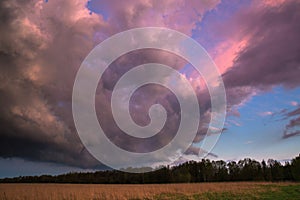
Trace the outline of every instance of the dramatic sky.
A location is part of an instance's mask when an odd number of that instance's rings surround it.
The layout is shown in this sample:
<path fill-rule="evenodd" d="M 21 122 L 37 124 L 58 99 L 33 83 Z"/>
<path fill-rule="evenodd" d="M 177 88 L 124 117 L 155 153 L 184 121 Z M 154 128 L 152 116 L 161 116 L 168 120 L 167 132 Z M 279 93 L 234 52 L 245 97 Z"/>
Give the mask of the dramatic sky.
<path fill-rule="evenodd" d="M 223 78 L 227 97 L 227 115 L 224 129 L 217 144 L 208 157 L 212 159 L 235 160 L 247 157 L 259 160 L 271 158 L 282 160 L 293 158 L 300 153 L 300 1 L 296 0 L 236 0 L 232 1 L 226 0 L 168 0 L 164 1 L 156 0 L 93 0 L 89 1 L 79 0 L 0 0 L 0 7 L 0 177 L 40 174 L 55 174 L 73 171 L 79 171 L 102 169 L 103 165 L 91 156 L 81 143 L 76 131 L 72 115 L 72 90 L 77 71 L 87 54 L 99 43 L 117 33 L 133 28 L 150 26 L 170 28 L 181 32 L 191 37 L 204 47 L 216 64 Z M 131 106 L 132 116 L 136 123 L 142 125 L 149 123 L 148 108 L 155 103 L 161 103 L 168 112 L 167 124 L 163 131 L 166 135 L 159 138 L 161 142 L 151 141 L 146 145 L 140 145 L 119 137 L 119 131 L 112 119 L 109 100 L 116 81 L 127 71 L 137 65 L 150 62 L 162 63 L 177 69 L 191 84 L 195 90 L 200 101 L 200 107 L 203 112 L 198 132 L 193 144 L 186 153 L 187 157 L 201 151 L 200 146 L 207 128 L 210 116 L 209 110 L 210 102 L 202 79 L 186 61 L 169 53 L 148 49 L 149 50 L 132 52 L 117 59 L 104 74 L 98 85 L 95 102 L 98 118 L 111 140 L 129 150 L 139 152 L 155 149 L 168 142 L 178 127 L 179 105 L 170 92 L 161 87 L 155 86 L 144 87 L 133 95 Z"/>

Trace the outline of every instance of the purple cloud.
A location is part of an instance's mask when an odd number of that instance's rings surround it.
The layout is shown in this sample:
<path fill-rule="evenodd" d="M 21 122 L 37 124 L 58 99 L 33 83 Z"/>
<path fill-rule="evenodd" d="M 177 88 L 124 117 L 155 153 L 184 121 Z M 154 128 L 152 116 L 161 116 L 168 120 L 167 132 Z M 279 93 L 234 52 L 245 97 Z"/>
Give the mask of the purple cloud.
<path fill-rule="evenodd" d="M 0 157 L 18 157 L 30 160 L 54 162 L 83 167 L 96 167 L 100 165 L 85 149 L 77 135 L 73 122 L 71 110 L 72 89 L 77 70 L 85 57 L 95 45 L 115 33 L 132 28 L 147 26 L 159 26 L 171 28 L 190 35 L 196 30 L 204 15 L 218 5 L 219 1 L 157 1 L 91 1 L 91 5 L 106 11 L 105 17 L 100 14 L 91 13 L 86 7 L 87 2 L 78 0 L 50 1 L 46 3 L 37 0 L 15 1 L 2 0 L 0 4 L 0 66 L 0 139 Z M 254 3 L 252 7 L 242 10 L 233 17 L 230 23 L 222 26 L 222 32 L 230 39 L 233 31 L 236 38 L 242 38 L 246 41 L 243 47 L 233 56 L 228 54 L 231 66 L 227 66 L 227 59 L 218 59 L 226 64 L 223 76 L 227 92 L 228 106 L 234 116 L 241 115 L 236 108 L 241 105 L 258 92 L 267 91 L 278 84 L 288 88 L 299 87 L 300 41 L 300 5 L 299 1 L 288 1 L 278 6 L 269 7 Z M 129 150 L 141 152 L 158 148 L 170 141 L 178 125 L 180 110 L 177 101 L 169 91 L 159 86 L 149 86 L 142 88 L 133 95 L 131 106 L 132 116 L 137 124 L 146 125 L 149 121 L 148 108 L 155 103 L 162 103 L 168 112 L 168 121 L 158 138 L 150 140 L 146 144 L 124 136 L 115 124 L 110 111 L 110 97 L 114 84 L 126 71 L 137 65 L 149 62 L 162 63 L 181 70 L 187 62 L 167 52 L 148 50 L 144 52 L 133 52 L 120 58 L 110 66 L 99 83 L 96 96 L 96 109 L 100 122 L 109 133 L 109 138 L 119 145 Z M 206 133 L 210 118 L 210 99 L 206 88 L 197 89 L 201 83 L 200 78 L 188 77 L 197 92 L 201 109 L 201 121 L 195 143 L 202 141 Z M 288 129 L 299 125 L 299 118 L 291 119 Z M 287 117 L 293 117 L 300 114 L 299 108 L 287 114 Z M 199 150 L 192 146 L 186 154 L 193 154 Z M 299 132 L 288 132 L 284 138 L 298 135 Z"/>

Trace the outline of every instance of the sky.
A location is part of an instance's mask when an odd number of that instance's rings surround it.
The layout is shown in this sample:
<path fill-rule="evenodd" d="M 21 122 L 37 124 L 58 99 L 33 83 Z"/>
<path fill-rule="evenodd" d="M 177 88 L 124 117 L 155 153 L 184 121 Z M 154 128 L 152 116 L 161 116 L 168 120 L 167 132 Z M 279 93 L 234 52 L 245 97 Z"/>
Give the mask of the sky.
<path fill-rule="evenodd" d="M 72 91 L 77 71 L 84 59 L 93 48 L 106 39 L 117 33 L 134 28 L 149 27 L 163 27 L 176 30 L 191 37 L 204 47 L 220 71 L 225 86 L 227 102 L 227 114 L 224 128 L 217 143 L 207 158 L 211 159 L 236 160 L 248 157 L 259 160 L 271 158 L 279 160 L 290 159 L 300 154 L 300 2 L 296 0 L 237 0 L 187 1 L 131 0 L 127 1 L 107 0 L 47 0 L 1 0 L 0 5 L 0 156 L 0 177 L 66 173 L 72 171 L 92 171 L 107 168 L 89 153 L 78 137 L 72 114 Z M 163 63 L 179 71 L 190 83 L 197 93 L 201 114 L 197 135 L 192 145 L 185 154 L 186 158 L 201 151 L 201 143 L 206 132 L 210 117 L 209 96 L 201 76 L 184 60 L 166 52 L 149 50 L 137 51 L 121 56 L 105 72 L 98 85 L 95 99 L 97 115 L 99 122 L 107 132 L 110 140 L 126 149 L 138 152 L 152 150 L 169 142 L 178 126 L 180 110 L 178 103 L 170 92 L 158 86 L 145 87 L 135 93 L 131 103 L 132 118 L 140 125 L 149 124 L 148 108 L 155 103 L 161 103 L 168 113 L 168 119 L 157 144 L 157 140 L 149 140 L 148 145 L 138 145 L 137 141 L 124 139 L 112 118 L 109 100 L 116 82 L 125 72 L 138 65 L 149 62 Z"/>

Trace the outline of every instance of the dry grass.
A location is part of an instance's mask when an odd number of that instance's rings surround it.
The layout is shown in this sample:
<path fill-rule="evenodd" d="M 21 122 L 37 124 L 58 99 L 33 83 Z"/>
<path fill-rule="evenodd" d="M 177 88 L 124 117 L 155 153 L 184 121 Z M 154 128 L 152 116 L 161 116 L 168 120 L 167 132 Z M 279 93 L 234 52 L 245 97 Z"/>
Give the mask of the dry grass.
<path fill-rule="evenodd" d="M 227 192 L 235 194 L 249 194 L 255 192 L 263 192 L 264 187 L 262 185 L 289 185 L 292 183 L 266 183 L 244 182 L 240 182 L 236 183 L 210 183 L 188 184 L 161 184 L 139 185 L 98 185 L 76 184 L 0 184 L 0 200 L 14 199 L 23 200 L 29 199 L 32 200 L 61 200 L 65 199 L 80 200 L 90 200 L 107 199 L 112 200 L 116 199 L 120 200 L 125 199 L 153 199 L 161 194 L 182 194 L 186 195 L 201 194 L 209 192 L 219 193 L 220 192 Z"/>

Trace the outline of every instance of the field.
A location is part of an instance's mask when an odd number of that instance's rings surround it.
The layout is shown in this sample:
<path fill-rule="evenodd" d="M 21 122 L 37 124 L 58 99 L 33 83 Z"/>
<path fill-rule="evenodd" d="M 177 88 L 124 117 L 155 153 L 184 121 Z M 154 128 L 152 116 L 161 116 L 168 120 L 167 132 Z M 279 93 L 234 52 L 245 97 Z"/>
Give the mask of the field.
<path fill-rule="evenodd" d="M 98 185 L 76 184 L 0 184 L 0 200 L 7 200 L 13 199 L 24 200 L 89 200 L 108 200 L 121 199 L 132 200 L 145 199 L 149 200 L 178 199 L 182 200 L 189 199 L 273 199 L 300 199 L 300 184 L 292 183 L 276 183 L 242 182 L 238 182 L 236 183 L 210 183 L 188 184 L 164 184 L 142 185 Z"/>

